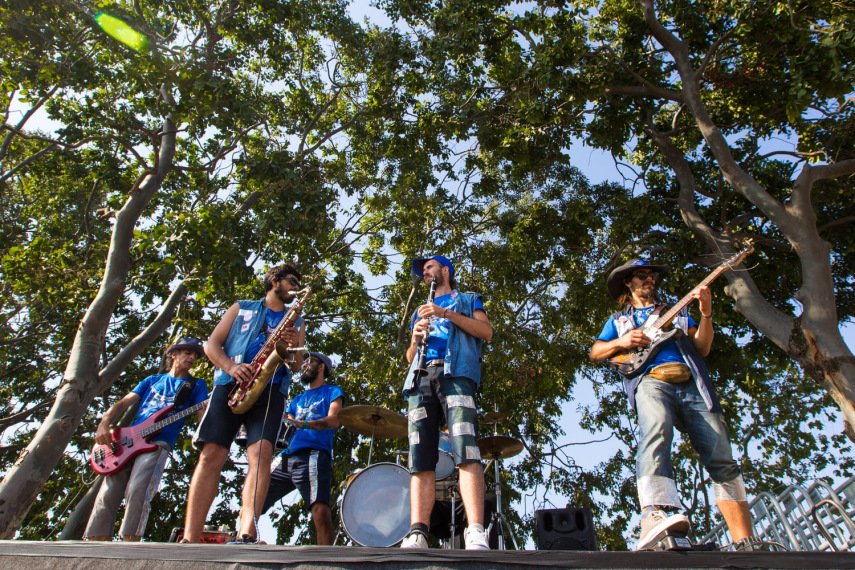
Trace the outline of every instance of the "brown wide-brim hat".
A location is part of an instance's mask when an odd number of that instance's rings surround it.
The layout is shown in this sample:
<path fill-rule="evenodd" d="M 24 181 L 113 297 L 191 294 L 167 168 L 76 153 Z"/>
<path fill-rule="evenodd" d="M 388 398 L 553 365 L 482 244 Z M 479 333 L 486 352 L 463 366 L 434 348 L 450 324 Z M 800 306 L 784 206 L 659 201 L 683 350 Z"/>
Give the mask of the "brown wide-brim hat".
<path fill-rule="evenodd" d="M 635 257 L 623 265 L 613 270 L 609 275 L 607 281 L 607 288 L 609 293 L 613 299 L 618 299 L 626 288 L 624 281 L 634 273 L 637 269 L 646 268 L 660 273 L 660 279 L 666 275 L 670 270 L 670 266 L 662 265 L 650 265 L 648 262 Z"/>

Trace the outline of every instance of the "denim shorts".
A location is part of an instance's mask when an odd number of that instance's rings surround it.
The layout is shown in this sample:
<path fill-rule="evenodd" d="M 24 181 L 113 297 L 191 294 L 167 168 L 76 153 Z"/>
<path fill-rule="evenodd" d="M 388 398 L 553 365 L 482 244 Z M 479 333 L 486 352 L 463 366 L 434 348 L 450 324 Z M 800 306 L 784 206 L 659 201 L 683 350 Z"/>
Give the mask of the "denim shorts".
<path fill-rule="evenodd" d="M 222 385 L 215 385 L 204 416 L 198 427 L 193 439 L 194 445 L 199 449 L 203 443 L 213 443 L 229 449 L 241 426 L 245 425 L 247 432 L 247 446 L 263 439 L 275 445 L 285 409 L 285 396 L 279 391 L 279 384 L 268 384 L 252 407 L 245 414 L 235 414 L 228 405 L 229 395 L 235 385 L 235 381 Z"/>
<path fill-rule="evenodd" d="M 451 449 L 455 465 L 466 463 L 478 463 L 481 459 L 480 450 L 477 444 L 477 411 L 475 403 L 476 383 L 468 378 L 446 376 L 442 367 L 430 367 L 427 374 L 419 379 L 417 387 L 407 392 L 408 408 L 409 465 L 411 473 L 435 471 L 439 455 L 439 432 L 442 425 L 447 425 L 451 441 Z"/>

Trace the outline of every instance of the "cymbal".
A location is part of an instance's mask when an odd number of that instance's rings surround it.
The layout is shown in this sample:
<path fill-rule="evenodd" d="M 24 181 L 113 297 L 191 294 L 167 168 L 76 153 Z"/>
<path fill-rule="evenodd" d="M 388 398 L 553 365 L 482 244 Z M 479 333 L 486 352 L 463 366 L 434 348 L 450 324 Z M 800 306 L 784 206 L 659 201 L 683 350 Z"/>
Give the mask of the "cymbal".
<path fill-rule="evenodd" d="M 378 406 L 360 405 L 354 405 L 343 408 L 338 415 L 339 420 L 346 429 L 357 434 L 369 436 L 373 435 L 378 438 L 406 438 L 408 431 L 408 423 L 405 415 Z"/>
<path fill-rule="evenodd" d="M 507 415 L 501 412 L 497 411 L 491 411 L 484 414 L 482 421 L 485 423 L 496 423 L 501 422 L 507 419 Z"/>
<path fill-rule="evenodd" d="M 497 435 L 480 438 L 477 442 L 483 457 L 505 459 L 515 456 L 523 451 L 524 446 L 522 442 L 514 438 L 506 436 Z"/>

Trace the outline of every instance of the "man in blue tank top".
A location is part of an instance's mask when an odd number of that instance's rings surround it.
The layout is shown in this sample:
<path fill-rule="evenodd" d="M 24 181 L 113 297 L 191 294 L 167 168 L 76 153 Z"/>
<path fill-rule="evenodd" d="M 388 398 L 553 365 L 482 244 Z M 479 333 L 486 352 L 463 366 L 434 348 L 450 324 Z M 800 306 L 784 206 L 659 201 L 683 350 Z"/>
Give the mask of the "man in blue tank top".
<path fill-rule="evenodd" d="M 411 364 L 404 388 L 408 403 L 411 530 L 402 543 L 401 548 L 426 548 L 430 519 L 435 499 L 435 471 L 438 458 L 439 431 L 443 424 L 448 426 L 454 463 L 459 468 L 460 490 L 469 525 L 463 533 L 466 549 L 490 549 L 484 526 L 484 508 L 485 484 L 476 432 L 477 418 L 475 399 L 481 376 L 481 343 L 491 339 L 493 332 L 480 295 L 457 292 L 453 265 L 446 257 L 438 256 L 413 260 L 413 272 L 429 283 L 436 279 L 435 302 L 420 306 L 413 318 L 411 343 L 405 355 Z M 429 336 L 425 352 L 427 373 L 423 375 L 417 374 L 422 340 L 425 334 Z"/>
<path fill-rule="evenodd" d="M 265 296 L 259 301 L 239 301 L 228 309 L 210 336 L 205 347 L 206 354 L 217 369 L 214 375 L 214 388 L 206 413 L 197 430 L 194 442 L 202 451 L 191 482 L 185 524 L 184 541 L 199 542 L 206 517 L 218 490 L 221 470 L 228 456 L 230 447 L 242 424 L 247 428 L 247 449 L 248 471 L 243 490 L 238 535 L 244 542 L 256 542 L 255 518 L 260 514 L 268 490 L 273 449 L 282 420 L 292 372 L 299 370 L 303 359 L 302 353 L 296 353 L 294 360 L 281 366 L 251 408 L 243 414 L 234 413 L 228 405 L 229 396 L 238 381 L 247 382 L 252 379 L 252 368 L 249 364 L 287 312 L 286 304 L 294 300 L 296 292 L 300 290 L 300 274 L 294 265 L 287 264 L 270 268 L 264 276 Z M 304 346 L 306 325 L 299 316 L 293 326 L 286 329 L 282 339 L 291 347 Z"/>
<path fill-rule="evenodd" d="M 326 383 L 333 370 L 331 359 L 320 353 L 310 353 L 304 360 L 300 382 L 307 390 L 292 400 L 287 411 L 287 422 L 296 429 L 286 449 L 280 457 L 281 461 L 272 472 L 270 486 L 262 511 L 265 512 L 284 496 L 296 488 L 300 492 L 304 505 L 311 513 L 317 536 L 317 545 L 333 545 L 333 529 L 330 508 L 333 439 L 335 430 L 340 424 L 338 415 L 342 408 L 344 396 L 342 388 Z"/>
<path fill-rule="evenodd" d="M 733 458 L 726 424 L 703 358 L 710 353 L 713 337 L 711 292 L 707 286 L 700 286 L 691 293 L 693 300 L 697 300 L 700 314 L 700 324 L 690 317 L 685 307 L 674 317 L 673 326 L 683 332 L 674 340 L 664 341 L 658 352 L 637 376 L 624 378 L 624 386 L 631 408 L 637 412 L 639 436 L 636 464 L 637 490 L 642 511 L 641 534 L 636 549 L 641 550 L 655 546 L 657 537 L 667 530 L 689 533 L 690 521 L 684 514 L 667 514 L 682 508 L 671 465 L 671 450 L 674 427 L 686 433 L 712 480 L 717 504 L 728 526 L 734 542 L 741 542 L 742 549 L 754 549 L 753 529 L 740 467 Z M 658 296 L 658 285 L 670 267 L 653 265 L 639 259 L 634 259 L 612 271 L 607 280 L 608 292 L 623 307 L 608 320 L 590 352 L 591 361 L 600 362 L 625 351 L 649 346 L 651 342 L 641 328 L 651 316 L 655 319 L 665 309 Z"/>
<path fill-rule="evenodd" d="M 125 513 L 120 530 L 122 541 L 139 541 L 143 536 L 150 510 L 150 502 L 158 489 L 163 472 L 173 446 L 186 420 L 182 419 L 166 427 L 151 438 L 151 443 L 158 443 L 159 449 L 139 455 L 128 465 L 116 473 L 106 475 L 99 492 L 84 535 L 88 540 L 105 541 L 112 539 L 117 512 L 124 497 Z M 169 373 L 149 376 L 105 412 L 97 428 L 95 437 L 96 443 L 106 445 L 112 441 L 111 429 L 116 421 L 134 404 L 139 401 L 140 406 L 132 426 L 139 424 L 167 406 L 173 405 L 180 388 L 186 384 L 189 395 L 184 402 L 179 402 L 176 412 L 204 401 L 207 397 L 207 386 L 205 382 L 191 376 L 189 372 L 203 352 L 201 343 L 196 338 L 182 338 L 167 349 L 165 358 Z M 203 411 L 199 411 L 197 416 L 201 419 Z"/>

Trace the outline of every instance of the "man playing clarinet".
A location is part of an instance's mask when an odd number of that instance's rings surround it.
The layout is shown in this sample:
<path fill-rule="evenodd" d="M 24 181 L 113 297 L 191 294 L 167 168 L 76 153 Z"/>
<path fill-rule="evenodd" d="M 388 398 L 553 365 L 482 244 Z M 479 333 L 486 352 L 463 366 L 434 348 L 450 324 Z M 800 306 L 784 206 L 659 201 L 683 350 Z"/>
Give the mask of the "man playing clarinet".
<path fill-rule="evenodd" d="M 457 292 L 453 264 L 443 256 L 437 255 L 429 258 L 415 259 L 412 266 L 415 274 L 423 277 L 428 284 L 435 280 L 435 296 L 433 302 L 420 306 L 413 320 L 411 343 L 406 354 L 411 364 L 404 389 L 408 402 L 411 517 L 411 530 L 402 543 L 401 548 L 426 548 L 430 517 L 435 498 L 435 470 L 438 457 L 439 431 L 443 425 L 448 425 L 454 462 L 459 468 L 460 490 L 469 525 L 463 533 L 466 549 L 489 549 L 487 534 L 484 529 L 484 508 L 485 484 L 479 448 L 477 444 L 475 395 L 480 382 L 481 369 L 480 364 L 482 342 L 491 340 L 493 332 L 479 294 Z M 423 374 L 417 371 L 423 359 L 425 368 Z M 423 347 L 425 335 L 429 341 Z"/>

